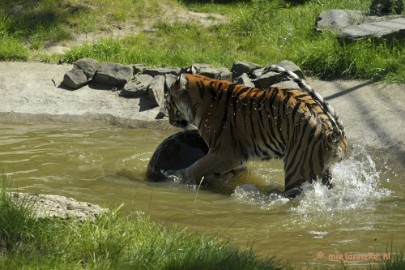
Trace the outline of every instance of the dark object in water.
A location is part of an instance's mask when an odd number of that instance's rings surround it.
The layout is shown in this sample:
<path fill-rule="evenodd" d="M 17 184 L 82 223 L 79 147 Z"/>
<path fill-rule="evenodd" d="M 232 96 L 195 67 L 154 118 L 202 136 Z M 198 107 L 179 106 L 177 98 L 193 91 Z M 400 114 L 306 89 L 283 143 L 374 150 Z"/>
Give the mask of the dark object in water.
<path fill-rule="evenodd" d="M 200 135 L 197 130 L 190 130 L 177 133 L 165 139 L 158 147 L 154 153 L 148 165 L 146 177 L 150 181 L 164 181 L 166 178 L 162 171 L 174 171 L 188 167 L 208 153 L 208 147 Z"/>

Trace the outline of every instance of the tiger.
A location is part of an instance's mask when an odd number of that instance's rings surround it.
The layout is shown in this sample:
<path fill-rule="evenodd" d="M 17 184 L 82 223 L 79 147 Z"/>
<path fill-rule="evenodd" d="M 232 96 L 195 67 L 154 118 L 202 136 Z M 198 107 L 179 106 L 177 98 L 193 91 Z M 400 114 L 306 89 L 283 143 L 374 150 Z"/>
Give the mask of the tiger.
<path fill-rule="evenodd" d="M 205 177 L 209 175 L 221 175 L 245 166 L 246 162 L 250 160 L 257 160 L 282 159 L 284 167 L 284 179 L 285 189 L 283 195 L 292 199 L 302 192 L 302 183 L 320 180 L 329 188 L 333 187 L 331 180 L 331 166 L 342 159 L 347 151 L 348 145 L 343 124 L 334 109 L 324 100 L 322 96 L 310 87 L 307 82 L 293 72 L 276 65 L 271 65 L 261 73 L 274 72 L 279 73 L 294 81 L 300 88 L 270 87 L 266 89 L 253 88 L 236 84 L 225 80 L 214 79 L 197 74 L 181 73 L 168 90 L 165 103 L 170 124 L 176 127 L 185 128 L 191 126 L 195 126 L 209 148 L 208 153 L 189 167 L 169 173 L 184 183 L 197 184 Z"/>

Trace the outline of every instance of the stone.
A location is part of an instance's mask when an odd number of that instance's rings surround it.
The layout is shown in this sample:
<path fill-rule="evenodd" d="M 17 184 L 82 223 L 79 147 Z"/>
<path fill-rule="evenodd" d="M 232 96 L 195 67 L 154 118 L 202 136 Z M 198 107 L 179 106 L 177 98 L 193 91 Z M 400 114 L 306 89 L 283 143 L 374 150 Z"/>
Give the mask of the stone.
<path fill-rule="evenodd" d="M 214 68 L 210 67 L 205 67 L 200 69 L 199 74 L 206 76 L 210 78 L 217 79 L 221 79 L 221 72 Z"/>
<path fill-rule="evenodd" d="M 102 63 L 100 68 L 96 74 L 94 78 L 94 82 L 102 84 L 110 85 L 120 87 L 124 86 L 127 82 L 131 80 L 133 75 L 133 70 L 132 66 L 125 65 L 114 63 Z"/>
<path fill-rule="evenodd" d="M 101 67 L 100 63 L 96 60 L 91 58 L 84 58 L 79 60 L 74 63 L 74 69 L 78 69 L 83 71 L 87 77 L 87 78 L 91 80 L 95 75 L 96 73 Z"/>
<path fill-rule="evenodd" d="M 72 70 L 67 72 L 64 76 L 62 84 L 72 89 L 77 89 L 89 83 L 93 78 L 96 73 L 100 67 L 99 62 L 93 59 L 89 58 L 85 58 L 79 60 L 74 63 Z"/>
<path fill-rule="evenodd" d="M 146 178 L 150 181 L 163 181 L 167 179 L 164 173 L 166 171 L 174 171 L 188 167 L 208 153 L 208 147 L 202 138 L 196 130 L 189 130 L 177 133 L 164 140 L 157 148 L 151 158 L 147 168 Z"/>
<path fill-rule="evenodd" d="M 234 62 L 231 69 L 232 75 L 232 80 L 233 80 L 239 77 L 243 74 L 245 73 L 250 76 L 251 76 L 253 71 L 262 67 L 258 64 L 251 62 L 235 61 L 237 62 Z"/>
<path fill-rule="evenodd" d="M 148 88 L 148 95 L 151 101 L 151 105 L 156 107 L 157 106 L 164 106 L 165 96 L 164 98 L 165 90 L 165 85 L 166 77 L 163 75 L 158 75 L 153 78 Z"/>
<path fill-rule="evenodd" d="M 405 18 L 403 17 L 389 20 L 376 22 L 365 23 L 358 25 L 354 25 L 346 28 L 338 35 L 339 41 L 349 43 L 372 37 L 377 39 L 388 40 L 394 40 L 392 39 L 400 40 L 405 39 Z"/>
<path fill-rule="evenodd" d="M 162 75 L 171 74 L 175 75 L 179 75 L 181 71 L 181 69 L 177 67 L 173 67 L 175 68 L 145 68 L 142 73 L 145 74 L 149 75 L 155 77 L 153 76 Z"/>
<path fill-rule="evenodd" d="M 85 73 L 81 70 L 76 69 L 72 69 L 65 74 L 62 83 L 63 85 L 71 89 L 77 89 L 87 84 L 89 81 Z"/>
<path fill-rule="evenodd" d="M 165 93 L 167 89 L 170 89 L 171 85 L 176 81 L 179 76 L 175 75 L 177 76 L 171 74 L 167 74 L 165 77 Z"/>
<path fill-rule="evenodd" d="M 232 81 L 232 73 L 226 68 L 218 68 L 206 67 L 202 67 L 198 73 L 204 76 L 215 79 L 221 79 L 225 80 Z"/>
<path fill-rule="evenodd" d="M 370 15 L 383 16 L 383 15 L 396 14 L 402 14 L 404 7 L 404 2 L 401 0 L 373 0 L 370 7 Z"/>
<path fill-rule="evenodd" d="M 270 86 L 279 82 L 283 80 L 284 78 L 284 76 L 278 73 L 272 72 L 268 72 L 263 74 L 262 75 L 253 81 L 253 82 L 257 88 L 266 89 L 270 87 Z"/>
<path fill-rule="evenodd" d="M 233 81 L 234 83 L 245 86 L 250 87 L 255 87 L 254 83 L 250 80 L 249 76 L 245 73 L 242 74 Z"/>
<path fill-rule="evenodd" d="M 133 73 L 135 74 L 142 73 L 146 68 L 144 64 L 134 64 L 133 67 Z"/>
<path fill-rule="evenodd" d="M 220 72 L 220 79 L 230 81 L 232 81 L 232 73 L 229 69 L 225 68 L 218 68 L 218 69 Z"/>
<path fill-rule="evenodd" d="M 288 70 L 293 72 L 301 78 L 305 78 L 304 77 L 302 70 L 299 68 L 300 67 L 293 62 L 288 60 L 284 60 L 275 64 L 279 66 L 280 66 Z"/>
<path fill-rule="evenodd" d="M 133 80 L 127 83 L 120 92 L 120 96 L 128 98 L 138 98 L 140 97 L 148 94 L 148 88 L 153 78 L 152 76 L 143 74 L 138 74 L 140 75 L 135 76 Z"/>
<path fill-rule="evenodd" d="M 328 31 L 332 32 L 336 34 L 340 33 L 343 29 L 349 26 L 360 23 L 364 20 L 364 15 L 362 11 L 356 10 L 328 10 L 320 13 L 320 14 L 316 19 L 315 29 L 318 31 Z"/>
<path fill-rule="evenodd" d="M 275 84 L 285 80 L 287 78 L 283 75 L 275 72 L 269 72 L 263 73 L 264 69 L 258 69 L 258 70 L 253 71 L 254 75 L 258 78 L 253 81 L 256 87 L 266 89 Z M 303 74 L 301 70 L 296 64 L 291 61 L 287 60 L 282 61 L 275 64 L 278 65 L 297 74 L 300 78 L 304 78 Z"/>

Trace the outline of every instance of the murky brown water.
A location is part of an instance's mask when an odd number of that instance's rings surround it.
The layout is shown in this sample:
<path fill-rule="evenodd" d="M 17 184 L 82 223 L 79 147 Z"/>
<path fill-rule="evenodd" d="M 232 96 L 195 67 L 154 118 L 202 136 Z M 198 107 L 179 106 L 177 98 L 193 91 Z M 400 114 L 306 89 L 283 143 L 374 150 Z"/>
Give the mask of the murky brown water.
<path fill-rule="evenodd" d="M 290 202 L 283 199 L 273 198 L 239 188 L 230 196 L 209 191 L 199 190 L 171 183 L 150 183 L 145 181 L 144 177 L 149 160 L 158 144 L 174 132 L 138 129 L 128 129 L 99 125 L 95 126 L 79 124 L 53 123 L 42 124 L 34 123 L 0 123 L 0 169 L 19 191 L 57 194 L 95 203 L 108 207 L 117 207 L 124 202 L 124 211 L 142 211 L 151 215 L 153 219 L 166 224 L 179 224 L 191 231 L 198 230 L 205 234 L 216 235 L 229 240 L 235 245 L 243 249 L 253 244 L 254 251 L 260 255 L 273 256 L 291 260 L 292 264 L 303 267 L 310 265 L 339 265 L 342 258 L 349 264 L 362 265 L 370 263 L 369 259 L 387 255 L 394 251 L 404 251 L 405 239 L 405 179 L 403 175 L 397 175 L 379 158 L 357 145 L 349 158 L 333 169 L 336 187 L 330 191 L 317 184 L 307 186 L 303 197 Z M 282 183 L 282 168 L 280 162 L 250 163 L 249 173 L 240 175 L 233 185 L 246 181 L 257 184 Z"/>

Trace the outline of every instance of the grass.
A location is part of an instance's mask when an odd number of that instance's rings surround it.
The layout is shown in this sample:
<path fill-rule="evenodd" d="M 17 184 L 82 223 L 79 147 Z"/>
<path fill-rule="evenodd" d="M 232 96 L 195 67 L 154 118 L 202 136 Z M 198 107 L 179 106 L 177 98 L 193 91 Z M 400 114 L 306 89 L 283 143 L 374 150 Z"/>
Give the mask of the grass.
<path fill-rule="evenodd" d="M 326 33 L 317 33 L 313 30 L 315 19 L 321 11 L 337 8 L 367 10 L 370 4 L 370 0 L 309 0 L 300 5 L 292 5 L 293 1 L 269 0 L 233 1 L 149 0 L 129 1 L 89 0 L 84 2 L 75 0 L 46 0 L 36 1 L 20 0 L 16 1 L 7 0 L 0 2 L 0 60 L 38 60 L 50 62 L 73 62 L 83 57 L 92 57 L 102 61 L 110 61 L 124 63 L 142 63 L 153 66 L 188 66 L 193 63 L 200 62 L 229 67 L 237 60 L 250 61 L 265 65 L 286 59 L 294 61 L 308 74 L 324 79 L 342 78 L 347 79 L 359 78 L 391 82 L 405 82 L 405 44 L 401 42 L 391 43 L 366 40 L 353 44 L 340 44 L 334 35 Z M 53 44 L 65 44 L 77 34 L 105 31 L 128 24 L 138 26 L 152 26 L 156 31 L 135 33 L 121 39 L 105 37 L 94 42 L 76 46 L 64 55 L 47 55 L 42 52 L 43 47 Z M 212 12 L 226 14 L 231 23 L 205 28 L 195 23 L 186 22 L 168 23 L 166 9 L 177 9 L 181 7 L 200 12 Z"/>
<path fill-rule="evenodd" d="M 148 217 L 141 214 L 135 214 L 125 217 L 120 216 L 117 210 L 104 214 L 96 221 L 79 222 L 73 219 L 69 220 L 51 219 L 36 219 L 29 207 L 32 202 L 11 199 L 3 187 L 0 192 L 0 269 L 7 269 L 284 269 L 281 263 L 273 258 L 257 258 L 250 249 L 243 251 L 232 248 L 228 243 L 193 233 L 181 232 L 175 229 L 168 229 L 151 221 Z"/>

